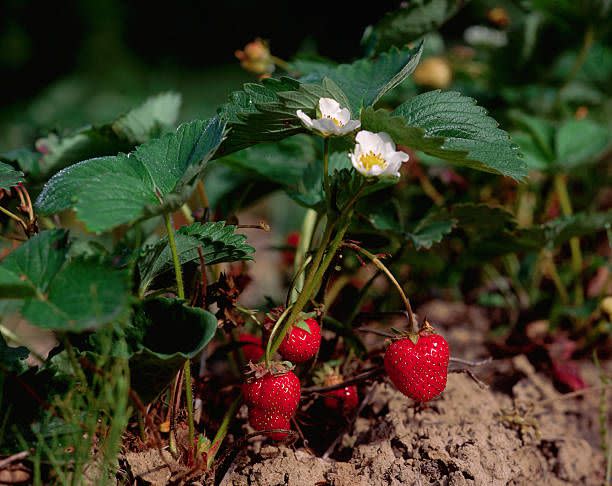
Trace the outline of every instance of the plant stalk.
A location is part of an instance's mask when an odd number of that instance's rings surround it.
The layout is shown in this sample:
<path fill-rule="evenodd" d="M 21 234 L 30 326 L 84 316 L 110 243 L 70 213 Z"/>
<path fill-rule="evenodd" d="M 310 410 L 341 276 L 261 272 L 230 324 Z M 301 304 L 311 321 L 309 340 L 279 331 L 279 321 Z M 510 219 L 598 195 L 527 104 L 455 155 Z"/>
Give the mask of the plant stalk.
<path fill-rule="evenodd" d="M 223 418 L 219 428 L 211 444 L 207 458 L 207 468 L 210 468 L 214 461 L 214 459 L 225 437 L 226 437 L 229 425 L 232 419 L 236 413 L 242 399 L 242 395 L 239 395 L 232 403 Z"/>
<path fill-rule="evenodd" d="M 366 257 L 381 271 L 386 275 L 398 291 L 408 314 L 408 319 L 411 334 L 418 332 L 418 327 L 415 321 L 414 316 L 410 302 L 400 284 L 392 273 L 382 262 L 377 256 L 355 244 L 349 243 L 346 246 L 360 253 Z"/>
<path fill-rule="evenodd" d="M 294 273 L 298 275 L 294 286 L 291 292 L 291 303 L 296 301 L 304 286 L 305 277 L 304 273 L 300 271 L 304 262 L 307 253 L 309 249 L 317 219 L 317 212 L 312 209 L 308 209 L 305 213 L 301 229 L 299 242 L 296 250 L 294 262 Z"/>
<path fill-rule="evenodd" d="M 178 254 L 176 243 L 169 213 L 164 213 L 164 218 L 168 239 L 168 243 L 171 251 L 173 262 L 177 286 L 177 295 L 180 300 L 185 300 L 185 294 L 180 261 Z M 186 360 L 183 366 L 184 376 L 185 392 L 187 405 L 188 425 L 189 430 L 188 435 L 190 447 L 193 447 L 195 434 L 194 418 L 193 413 L 193 397 L 190 364 L 190 360 Z"/>
<path fill-rule="evenodd" d="M 329 175 L 329 140 L 331 140 L 328 137 L 324 138 L 323 161 L 323 183 L 326 200 L 328 214 L 331 212 L 331 187 Z"/>
<path fill-rule="evenodd" d="M 179 299 L 184 300 L 185 296 L 183 279 L 181 265 L 178 253 L 174 234 L 174 230 L 171 223 L 170 216 L 167 212 L 163 215 L 167 233 L 169 246 L 171 251 L 177 287 L 177 295 Z"/>
<path fill-rule="evenodd" d="M 582 279 L 583 259 L 580 244 L 580 240 L 577 236 L 570 239 L 571 259 L 572 267 L 575 278 L 575 305 L 579 306 L 584 303 L 584 292 L 582 284 Z M 557 174 L 554 178 L 554 182 L 555 190 L 559 199 L 561 210 L 564 216 L 572 216 L 573 210 L 567 186 L 566 176 L 563 174 Z"/>

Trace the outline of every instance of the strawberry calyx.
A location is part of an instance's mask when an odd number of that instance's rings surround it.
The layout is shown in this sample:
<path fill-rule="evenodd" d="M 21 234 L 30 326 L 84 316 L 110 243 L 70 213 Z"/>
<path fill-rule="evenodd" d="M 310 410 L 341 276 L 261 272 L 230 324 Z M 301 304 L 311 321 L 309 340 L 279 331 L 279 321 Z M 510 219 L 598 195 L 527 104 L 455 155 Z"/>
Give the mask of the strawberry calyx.
<path fill-rule="evenodd" d="M 430 335 L 437 334 L 433 326 L 425 318 L 424 321 L 420 328 L 417 332 L 413 332 L 405 330 L 401 330 L 396 328 L 391 328 L 391 330 L 395 335 L 395 337 L 389 339 L 393 341 L 407 338 L 411 341 L 416 345 L 420 337 Z"/>
<path fill-rule="evenodd" d="M 316 385 L 321 386 L 333 386 L 343 382 L 344 379 L 337 366 L 333 366 L 333 362 L 324 363 L 319 369 L 314 372 L 313 381 Z M 333 360 L 336 362 L 338 360 Z"/>
<path fill-rule="evenodd" d="M 246 382 L 250 383 L 259 379 L 269 374 L 273 376 L 281 376 L 291 371 L 296 367 L 290 361 L 272 361 L 267 366 L 265 362 L 254 363 L 250 362 L 247 366 L 247 370 L 245 372 L 246 377 Z"/>
<path fill-rule="evenodd" d="M 309 334 L 312 334 L 312 331 L 307 321 L 309 319 L 314 319 L 318 316 L 316 312 L 311 312 L 309 313 L 301 313 L 300 318 L 300 320 L 295 323 L 294 326 L 299 328 L 303 330 Z"/>

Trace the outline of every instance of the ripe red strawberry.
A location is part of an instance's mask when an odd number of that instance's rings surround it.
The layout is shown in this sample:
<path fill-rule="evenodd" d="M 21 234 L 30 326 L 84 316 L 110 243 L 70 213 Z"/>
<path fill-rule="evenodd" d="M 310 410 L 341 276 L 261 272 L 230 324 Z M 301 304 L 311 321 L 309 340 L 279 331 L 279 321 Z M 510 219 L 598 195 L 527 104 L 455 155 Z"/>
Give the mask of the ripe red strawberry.
<path fill-rule="evenodd" d="M 282 415 L 273 413 L 259 408 L 251 408 L 249 411 L 249 422 L 256 431 L 275 429 L 282 429 L 291 430 L 290 419 Z M 273 433 L 269 433 L 269 437 L 274 440 L 282 440 L 286 438 L 288 433 L 275 432 Z"/>
<path fill-rule="evenodd" d="M 290 266 L 294 264 L 295 256 L 295 250 L 298 246 L 300 237 L 300 232 L 294 231 L 288 234 L 286 238 L 286 249 L 283 250 L 281 254 L 283 262 L 286 266 Z"/>
<path fill-rule="evenodd" d="M 283 358 L 294 363 L 300 363 L 305 362 L 314 357 L 317 353 L 320 347 L 321 337 L 320 327 L 317 321 L 311 317 L 306 319 L 293 326 L 287 333 L 278 349 L 278 351 Z M 308 331 L 304 329 L 308 327 Z"/>
<path fill-rule="evenodd" d="M 301 386 L 298 378 L 291 370 L 281 374 L 266 374 L 262 377 L 252 381 L 243 385 L 242 389 L 245 401 L 251 408 L 258 408 L 265 411 L 290 417 L 294 414 L 298 407 L 301 391 Z"/>
<path fill-rule="evenodd" d="M 339 410 L 344 414 L 349 414 L 355 410 L 359 403 L 358 391 L 356 386 L 352 385 L 336 390 L 325 393 L 324 404 L 327 408 L 334 410 Z"/>
<path fill-rule="evenodd" d="M 262 345 L 262 338 L 248 333 L 243 333 L 239 335 L 238 340 L 239 343 L 247 343 L 241 346 L 241 349 L 245 359 L 248 363 L 250 361 L 255 363 L 259 361 L 263 356 L 265 352 Z"/>
<path fill-rule="evenodd" d="M 448 343 L 442 336 L 428 332 L 422 332 L 419 336 L 416 344 L 408 337 L 396 340 L 389 346 L 385 354 L 384 363 L 388 376 L 400 392 L 418 402 L 426 402 L 438 396 L 446 388 L 448 366 L 450 354 Z"/>

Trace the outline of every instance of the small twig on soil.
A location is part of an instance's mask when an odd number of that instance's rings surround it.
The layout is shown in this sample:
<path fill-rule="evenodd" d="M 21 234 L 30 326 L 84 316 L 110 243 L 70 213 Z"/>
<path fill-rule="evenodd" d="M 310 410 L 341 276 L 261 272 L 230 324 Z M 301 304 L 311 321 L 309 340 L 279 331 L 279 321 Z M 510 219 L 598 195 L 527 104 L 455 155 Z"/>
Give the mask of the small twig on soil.
<path fill-rule="evenodd" d="M 465 360 L 461 358 L 451 357 L 449 359 L 450 364 L 451 363 L 455 363 L 473 367 L 477 367 L 489 364 L 493 362 L 493 358 L 490 357 L 479 361 L 475 361 Z"/>
<path fill-rule="evenodd" d="M 535 407 L 539 407 L 551 404 L 552 403 L 558 401 L 577 397 L 584 394 L 591 392 L 600 391 L 606 389 L 612 388 L 612 383 L 604 385 L 590 387 L 564 394 L 560 396 L 547 399 L 531 404 Z"/>
<path fill-rule="evenodd" d="M 382 330 L 375 329 L 369 328 L 357 328 L 356 330 L 360 332 L 373 334 L 379 336 L 391 338 L 395 337 L 396 336 L 392 333 Z"/>
<path fill-rule="evenodd" d="M 478 384 L 480 388 L 484 389 L 488 389 L 490 387 L 476 376 L 471 370 L 465 368 L 461 368 L 459 369 L 455 369 L 449 370 L 449 373 L 462 373 L 466 374 L 474 381 Z"/>
<path fill-rule="evenodd" d="M 298 422 L 295 417 L 292 417 L 291 420 L 293 423 L 303 443 L 303 446 L 306 451 L 312 456 L 316 456 L 316 454 L 309 446 L 308 440 L 305 437 Z"/>
<path fill-rule="evenodd" d="M 24 451 L 17 453 L 0 460 L 0 470 L 6 467 L 12 463 L 26 459 L 30 454 L 30 452 L 28 451 Z"/>
<path fill-rule="evenodd" d="M 365 371 L 353 377 L 338 384 L 329 386 L 321 387 L 307 387 L 302 389 L 302 394 L 321 393 L 332 391 L 344 388 L 346 387 L 374 377 L 379 374 L 383 371 L 383 366 L 378 366 Z"/>
<path fill-rule="evenodd" d="M 336 447 L 340 444 L 343 438 L 346 434 L 351 432 L 356 421 L 367 404 L 369 403 L 375 389 L 375 387 L 371 386 L 368 392 L 362 401 L 359 407 L 354 415 L 334 441 L 328 448 L 325 452 L 322 457 L 324 460 L 328 460 L 331 455 L 335 451 Z"/>

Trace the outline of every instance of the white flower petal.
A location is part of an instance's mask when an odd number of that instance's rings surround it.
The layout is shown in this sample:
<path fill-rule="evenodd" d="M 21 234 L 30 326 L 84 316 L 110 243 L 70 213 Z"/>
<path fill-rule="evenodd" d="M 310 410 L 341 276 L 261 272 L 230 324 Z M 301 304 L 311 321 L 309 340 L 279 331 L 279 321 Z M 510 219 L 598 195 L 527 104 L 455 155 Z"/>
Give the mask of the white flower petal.
<path fill-rule="evenodd" d="M 405 153 L 400 151 L 395 151 L 393 152 L 384 154 L 384 158 L 390 163 L 396 163 L 399 165 L 409 160 L 409 156 Z"/>
<path fill-rule="evenodd" d="M 307 128 L 312 128 L 313 126 L 313 120 L 306 114 L 301 110 L 297 110 L 296 115 Z"/>
<path fill-rule="evenodd" d="M 354 152 L 349 154 L 350 159 L 353 166 L 358 172 L 362 173 L 363 167 L 360 162 L 359 158 L 361 154 L 359 154 L 356 149 L 356 151 Z"/>
<path fill-rule="evenodd" d="M 338 113 L 341 109 L 339 104 L 336 100 L 329 98 L 320 98 L 319 103 L 319 109 L 323 118 L 331 118 L 329 117 L 337 118 Z"/>
<path fill-rule="evenodd" d="M 399 172 L 402 164 L 401 160 L 397 158 L 392 159 L 394 160 L 388 160 L 388 165 L 385 171 L 385 175 L 392 176 L 399 176 L 400 172 Z"/>
<path fill-rule="evenodd" d="M 312 122 L 312 128 L 326 135 L 332 134 L 336 134 L 338 128 L 336 124 L 330 119 L 326 118 L 314 120 Z"/>
<path fill-rule="evenodd" d="M 360 120 L 350 120 L 344 125 L 343 130 L 343 134 L 349 133 L 356 130 L 361 127 L 361 124 Z"/>
<path fill-rule="evenodd" d="M 346 108 L 341 108 L 343 109 L 340 109 L 336 112 L 335 117 L 342 126 L 346 125 L 346 124 L 350 121 L 351 117 L 350 111 Z"/>
<path fill-rule="evenodd" d="M 379 137 L 375 134 L 366 130 L 362 130 L 357 133 L 356 138 L 356 142 L 361 145 L 363 152 L 367 152 L 372 151 L 381 143 Z"/>

